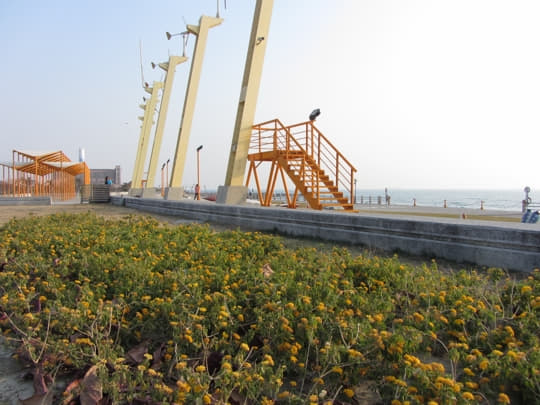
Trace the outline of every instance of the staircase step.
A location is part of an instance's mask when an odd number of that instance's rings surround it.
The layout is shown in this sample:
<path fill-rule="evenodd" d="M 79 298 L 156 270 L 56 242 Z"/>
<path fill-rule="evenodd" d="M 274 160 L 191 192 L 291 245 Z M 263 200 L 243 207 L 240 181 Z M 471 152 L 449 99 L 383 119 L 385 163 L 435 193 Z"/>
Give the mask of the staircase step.
<path fill-rule="evenodd" d="M 351 212 L 359 212 L 358 210 L 354 210 L 354 208 L 352 204 L 332 204 L 325 203 L 321 204 L 322 208 L 330 208 L 339 207 L 343 208 L 344 211 Z"/>
<path fill-rule="evenodd" d="M 255 152 L 259 149 L 259 153 L 250 154 L 248 158 L 252 162 L 257 160 L 278 163 L 286 172 L 296 187 L 296 191 L 302 194 L 310 206 L 314 209 L 331 208 L 335 207 L 349 212 L 353 210 L 353 206 L 339 189 L 339 185 L 334 183 L 333 176 L 336 175 L 331 165 L 340 163 L 336 159 L 333 163 L 331 156 L 323 157 L 327 146 L 321 138 L 316 139 L 312 137 L 310 143 L 308 137 L 308 128 L 298 130 L 297 126 L 285 127 L 278 120 L 274 120 L 273 124 L 267 123 L 253 126 L 254 130 L 258 131 L 256 136 L 260 142 L 252 142 L 251 146 Z M 274 131 L 274 136 L 277 127 L 277 144 L 264 144 L 262 150 L 267 148 L 272 149 L 261 153 L 260 132 Z M 324 169 L 319 166 L 319 156 L 324 158 Z M 284 136 L 295 138 L 299 136 L 298 143 Z M 292 132 L 288 131 L 293 128 Z M 307 153 L 311 150 L 311 154 Z"/>

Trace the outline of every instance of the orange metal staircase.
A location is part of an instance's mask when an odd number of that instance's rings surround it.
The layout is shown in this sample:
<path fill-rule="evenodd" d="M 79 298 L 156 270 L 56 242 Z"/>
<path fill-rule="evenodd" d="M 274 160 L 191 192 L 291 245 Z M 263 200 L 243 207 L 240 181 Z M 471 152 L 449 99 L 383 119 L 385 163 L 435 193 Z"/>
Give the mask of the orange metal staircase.
<path fill-rule="evenodd" d="M 264 206 L 270 206 L 278 176 L 281 176 L 287 199 L 287 206 L 296 209 L 299 192 L 303 195 L 310 208 L 319 210 L 330 207 L 354 212 L 353 200 L 354 190 L 354 175 L 356 170 L 348 161 L 328 140 L 315 126 L 312 120 L 306 122 L 285 127 L 277 118 L 263 123 L 254 125 L 248 157 L 250 163 L 246 183 L 247 187 L 253 174 L 256 183 L 260 204 Z M 270 162 L 271 166 L 267 186 L 266 193 L 262 193 L 257 168 L 264 162 Z M 295 187 L 293 195 L 289 194 L 285 173 L 289 177 Z M 340 189 L 347 192 L 347 196 Z"/>

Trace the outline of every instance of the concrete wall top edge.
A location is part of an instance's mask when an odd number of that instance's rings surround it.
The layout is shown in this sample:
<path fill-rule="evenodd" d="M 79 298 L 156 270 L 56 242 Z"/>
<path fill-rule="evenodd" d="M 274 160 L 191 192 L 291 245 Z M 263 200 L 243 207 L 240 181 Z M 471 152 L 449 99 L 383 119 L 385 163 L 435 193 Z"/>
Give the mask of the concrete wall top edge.
<path fill-rule="evenodd" d="M 314 211 L 291 210 L 280 208 L 214 204 L 209 202 L 152 200 L 136 198 L 113 199 L 111 203 L 165 215 L 169 215 L 201 221 L 228 224 L 254 230 L 276 232 L 293 236 L 321 238 L 330 241 L 348 242 L 354 245 L 365 245 L 391 251 L 396 249 L 413 254 L 426 254 L 459 262 L 466 261 L 481 265 L 509 268 L 525 271 L 540 267 L 540 232 L 489 225 L 452 223 L 442 223 L 435 221 L 417 221 L 413 219 L 376 217 Z"/>
<path fill-rule="evenodd" d="M 194 215 L 219 215 L 228 217 L 265 218 L 279 222 L 286 222 L 290 224 L 317 223 L 321 226 L 328 225 L 335 228 L 346 228 L 386 232 L 396 234 L 405 233 L 409 235 L 432 235 L 435 239 L 440 235 L 450 238 L 470 239 L 479 243 L 484 240 L 494 241 L 510 245 L 521 245 L 540 252 L 540 232 L 533 230 L 528 230 L 499 227 L 494 224 L 462 224 L 433 221 L 417 221 L 410 219 L 359 216 L 352 214 L 332 213 L 316 211 L 307 211 L 268 207 L 258 207 L 239 205 L 226 205 L 210 203 L 202 203 L 188 200 L 182 201 L 152 200 L 128 197 L 129 204 L 141 206 L 152 206 L 156 205 L 173 209 L 188 209 Z"/>

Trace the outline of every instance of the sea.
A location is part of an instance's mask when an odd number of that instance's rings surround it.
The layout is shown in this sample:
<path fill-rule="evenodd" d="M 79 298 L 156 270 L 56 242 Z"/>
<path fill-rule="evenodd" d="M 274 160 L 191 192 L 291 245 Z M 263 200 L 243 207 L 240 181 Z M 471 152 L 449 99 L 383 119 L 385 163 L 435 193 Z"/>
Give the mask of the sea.
<path fill-rule="evenodd" d="M 525 193 L 523 189 L 501 189 L 497 190 L 487 189 L 396 189 L 387 188 L 390 199 L 391 205 L 398 205 L 413 206 L 416 199 L 416 206 L 425 207 L 444 207 L 445 203 L 447 208 L 458 208 L 477 209 L 509 211 L 522 212 L 522 202 L 525 198 Z M 356 204 L 369 204 L 371 196 L 371 204 L 377 204 L 379 199 L 383 205 L 385 201 L 385 189 L 356 189 Z M 540 190 L 536 191 L 532 190 L 529 195 L 534 206 L 540 206 Z M 277 189 L 274 193 L 274 199 L 286 201 L 284 190 Z M 257 199 L 255 189 L 249 189 L 248 198 Z M 299 201 L 304 200 L 300 194 Z"/>
<path fill-rule="evenodd" d="M 406 205 L 413 206 L 415 199 L 417 206 L 436 207 L 444 207 L 445 201 L 448 208 L 460 208 L 479 209 L 483 206 L 484 209 L 511 211 L 522 212 L 522 202 L 526 196 L 524 190 L 484 190 L 462 189 L 388 189 L 387 192 L 390 197 L 390 201 L 392 205 Z M 370 197 L 373 204 L 377 203 L 379 197 L 385 202 L 385 189 L 379 189 L 363 190 L 359 189 L 356 192 L 356 199 L 357 203 L 368 203 Z M 540 203 L 540 192 L 535 193 L 531 192 L 529 195 L 535 204 Z"/>

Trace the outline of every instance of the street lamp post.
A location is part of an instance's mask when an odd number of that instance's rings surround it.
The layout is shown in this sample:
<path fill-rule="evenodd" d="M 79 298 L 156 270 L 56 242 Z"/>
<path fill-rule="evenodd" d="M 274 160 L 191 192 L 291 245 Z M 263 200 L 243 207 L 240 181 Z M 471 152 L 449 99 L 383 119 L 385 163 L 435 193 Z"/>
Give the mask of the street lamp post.
<path fill-rule="evenodd" d="M 200 200 L 200 184 L 201 186 L 200 179 L 200 151 L 203 147 L 203 145 L 201 145 L 196 149 L 197 151 L 197 183 L 198 189 L 197 196 L 197 200 Z"/>
<path fill-rule="evenodd" d="M 169 187 L 169 166 L 170 158 L 169 158 L 166 163 L 166 184 L 167 186 L 165 187 Z"/>
<path fill-rule="evenodd" d="M 164 163 L 161 168 L 161 195 L 163 198 L 164 194 L 164 169 L 166 165 L 165 163 Z"/>

